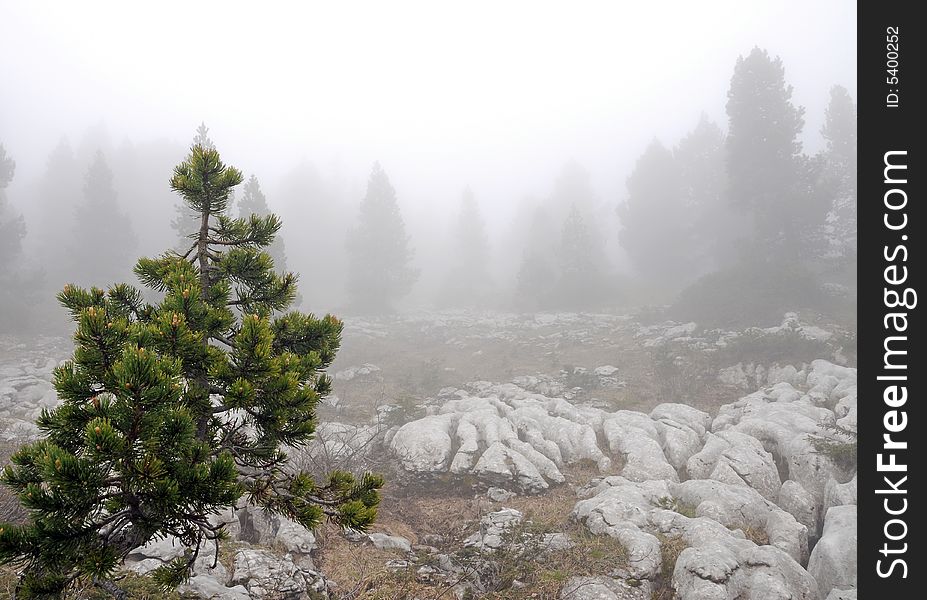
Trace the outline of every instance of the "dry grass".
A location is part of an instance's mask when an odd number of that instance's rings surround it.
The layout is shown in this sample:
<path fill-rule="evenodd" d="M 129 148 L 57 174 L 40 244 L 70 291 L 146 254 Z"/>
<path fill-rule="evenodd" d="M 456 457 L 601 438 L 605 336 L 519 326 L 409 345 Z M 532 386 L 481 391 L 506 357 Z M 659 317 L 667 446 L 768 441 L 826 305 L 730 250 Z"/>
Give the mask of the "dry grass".
<path fill-rule="evenodd" d="M 657 535 L 661 545 L 662 568 L 657 578 L 653 583 L 652 600 L 673 600 L 675 597 L 675 592 L 672 586 L 672 578 L 679 555 L 687 546 L 685 540 L 679 536 L 671 536 Z"/>
<path fill-rule="evenodd" d="M 455 597 L 453 587 L 464 579 L 477 579 L 487 588 L 474 597 L 501 600 L 558 598 L 563 585 L 572 576 L 607 575 L 627 562 L 627 551 L 615 540 L 607 536 L 593 536 L 581 524 L 571 521 L 569 516 L 577 500 L 571 484 L 584 484 L 599 474 L 592 465 L 579 465 L 565 471 L 569 484 L 556 487 L 539 496 L 518 496 L 503 503 L 493 502 L 483 495 L 463 496 L 391 484 L 387 485 L 375 530 L 403 536 L 415 543 L 424 540 L 435 545 L 440 552 L 452 554 L 464 570 L 459 580 L 446 581 L 419 576 L 417 569 L 434 561 L 434 556 L 419 552 L 408 568 L 390 569 L 385 566 L 387 560 L 407 558 L 348 540 L 336 529 L 326 527 L 318 533 L 320 544 L 318 566 L 329 578 L 338 583 L 338 597 L 345 600 L 399 600 L 406 598 L 433 600 Z M 525 521 L 508 532 L 510 548 L 489 554 L 473 549 L 461 552 L 462 541 L 479 528 L 481 516 L 504 507 L 520 510 L 525 516 Z M 565 532 L 575 544 L 570 550 L 545 552 L 540 546 L 544 533 Z"/>
<path fill-rule="evenodd" d="M 770 544 L 767 532 L 764 529 L 755 527 L 745 527 L 740 529 L 745 535 L 746 538 L 759 546 Z"/>

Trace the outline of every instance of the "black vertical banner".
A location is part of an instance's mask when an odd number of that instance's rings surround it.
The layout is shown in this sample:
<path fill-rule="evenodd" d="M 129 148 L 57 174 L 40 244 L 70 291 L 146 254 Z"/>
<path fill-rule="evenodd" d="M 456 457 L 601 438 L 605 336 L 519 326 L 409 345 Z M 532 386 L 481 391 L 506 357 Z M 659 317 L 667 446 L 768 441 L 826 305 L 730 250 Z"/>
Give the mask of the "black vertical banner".
<path fill-rule="evenodd" d="M 927 76 L 922 52 L 927 23 L 914 12 L 924 6 L 914 2 L 861 2 L 858 6 L 858 178 L 859 198 L 858 327 L 859 359 L 858 580 L 859 598 L 924 598 L 926 564 L 922 561 L 927 541 L 921 515 L 926 509 L 923 490 L 927 479 L 927 413 L 924 409 L 927 369 L 922 350 L 925 331 L 919 295 L 927 266 L 920 239 L 926 231 L 922 180 L 927 162 L 922 143 L 925 106 L 922 79 Z"/>

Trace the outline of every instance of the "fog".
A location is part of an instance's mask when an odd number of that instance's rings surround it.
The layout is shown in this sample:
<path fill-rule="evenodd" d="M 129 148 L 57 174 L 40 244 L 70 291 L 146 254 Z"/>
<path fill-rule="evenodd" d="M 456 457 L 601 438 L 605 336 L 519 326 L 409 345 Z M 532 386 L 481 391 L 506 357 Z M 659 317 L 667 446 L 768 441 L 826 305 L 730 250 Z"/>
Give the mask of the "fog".
<path fill-rule="evenodd" d="M 226 162 L 258 177 L 269 207 L 282 216 L 290 267 L 318 283 L 310 255 L 325 255 L 330 289 L 303 294 L 317 312 L 343 308 L 344 235 L 355 223 L 372 164 L 378 161 L 393 184 L 419 277 L 401 305 L 423 307 L 433 302 L 442 282 L 447 246 L 465 188 L 469 188 L 483 218 L 500 296 L 511 295 L 531 213 L 554 195 L 559 175 L 572 164 L 587 172 L 590 198 L 586 207 L 614 277 L 636 273 L 619 241 L 616 208 L 629 197 L 626 182 L 637 160 L 654 139 L 672 149 L 704 116 L 727 131 L 725 104 L 735 62 L 757 46 L 782 59 L 793 105 L 806 107 L 799 139 L 810 156 L 825 146 L 820 132 L 832 85 L 841 85 L 855 98 L 855 7 L 849 2 L 837 2 L 585 3 L 578 7 L 552 3 L 468 3 L 454 8 L 423 3 L 302 4 L 259 8 L 252 3 L 162 3 L 145 7 L 124 3 L 8 3 L 1 9 L 0 142 L 15 161 L 15 176 L 5 191 L 9 209 L 24 216 L 27 233 L 22 243 L 26 253 L 39 258 L 52 240 L 68 234 L 80 190 L 55 200 L 49 186 L 48 157 L 65 139 L 74 153 L 74 181 L 81 182 L 98 149 L 111 167 L 118 206 L 129 214 L 141 254 L 156 254 L 175 242 L 170 225 L 177 199 L 166 186 L 171 168 L 183 158 L 201 121 Z M 551 230 L 559 235 L 570 201 L 550 210 Z M 42 259 L 52 290 L 65 282 L 67 273 Z"/>
<path fill-rule="evenodd" d="M 856 6 L 847 0 L 602 2 L 57 2 L 0 0 L 0 588 L 17 599 L 61 597 L 388 600 L 456 598 L 554 599 L 857 598 L 857 197 Z"/>

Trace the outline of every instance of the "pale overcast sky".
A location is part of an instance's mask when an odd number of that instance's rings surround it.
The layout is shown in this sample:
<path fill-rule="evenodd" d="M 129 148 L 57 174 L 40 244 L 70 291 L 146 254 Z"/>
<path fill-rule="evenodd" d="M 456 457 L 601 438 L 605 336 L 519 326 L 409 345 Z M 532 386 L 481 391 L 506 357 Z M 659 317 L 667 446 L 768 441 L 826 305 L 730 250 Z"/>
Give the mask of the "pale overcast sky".
<path fill-rule="evenodd" d="M 125 2 L 109 1 L 53 2 L 0 0 L 0 140 L 17 159 L 19 177 L 39 175 L 51 148 L 64 133 L 75 143 L 89 126 L 104 122 L 113 141 L 165 138 L 188 144 L 196 125 L 205 120 L 221 152 L 242 170 L 276 178 L 304 157 L 323 168 L 336 162 L 348 177 L 363 182 L 372 160 L 381 160 L 407 204 L 427 207 L 439 196 L 456 202 L 463 184 L 471 183 L 483 205 L 508 206 L 528 193 L 545 194 L 560 164 L 572 157 L 589 168 L 601 193 L 618 202 L 629 167 L 654 135 L 670 145 L 695 124 L 702 110 L 724 126 L 726 92 L 736 58 L 758 44 L 783 59 L 796 102 L 808 108 L 805 139 L 816 144 L 830 85 L 841 83 L 856 97 L 856 3 L 848 0 L 795 1 L 533 2 Z"/>

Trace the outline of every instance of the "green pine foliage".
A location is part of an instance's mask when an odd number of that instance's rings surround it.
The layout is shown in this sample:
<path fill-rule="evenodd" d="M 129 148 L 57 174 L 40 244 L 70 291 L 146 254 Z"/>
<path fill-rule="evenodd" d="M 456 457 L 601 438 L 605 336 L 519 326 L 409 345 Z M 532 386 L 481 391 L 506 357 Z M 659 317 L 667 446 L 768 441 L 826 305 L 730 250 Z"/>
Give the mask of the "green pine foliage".
<path fill-rule="evenodd" d="M 175 207 L 175 213 L 171 223 L 171 227 L 174 231 L 178 239 L 177 244 L 175 249 L 179 250 L 188 246 L 197 233 L 198 217 L 197 212 L 189 208 L 185 203 L 181 201 Z M 215 146 L 208 134 L 209 129 L 202 121 L 197 129 L 193 139 L 192 145 L 212 150 L 215 150 Z"/>
<path fill-rule="evenodd" d="M 256 176 L 252 175 L 244 185 L 242 194 L 238 204 L 238 216 L 245 217 L 252 214 L 263 217 L 271 214 L 267 201 Z M 274 265 L 277 270 L 286 271 L 287 265 L 285 247 L 282 237 L 277 234 L 265 251 L 274 259 Z"/>
<path fill-rule="evenodd" d="M 72 584 L 90 581 L 112 590 L 112 576 L 129 551 L 152 540 L 174 535 L 191 550 L 154 574 L 157 581 L 167 588 L 184 580 L 203 543 L 223 540 L 225 531 L 209 517 L 246 501 L 312 528 L 326 518 L 347 528 L 366 529 L 376 517 L 381 477 L 335 472 L 319 481 L 289 465 L 284 446 L 305 447 L 315 432 L 317 404 L 331 389 L 331 379 L 324 373 L 339 349 L 342 324 L 336 317 L 284 312 L 296 293 L 296 275 L 274 273 L 266 251 L 282 223 L 273 214 L 233 219 L 226 214 L 232 189 L 243 180 L 239 170 L 223 164 L 216 149 L 193 145 L 190 155 L 175 169 L 170 185 L 199 216 L 196 236 L 186 253 L 171 252 L 137 261 L 135 275 L 160 300 L 148 304 L 139 289 L 122 283 L 105 290 L 68 285 L 57 297 L 76 323 L 74 356 L 55 370 L 54 381 L 62 405 L 37 419 L 44 438 L 17 451 L 1 477 L 31 513 L 29 524 L 0 523 L 0 561 L 21 568 L 16 598 L 58 597 Z"/>

